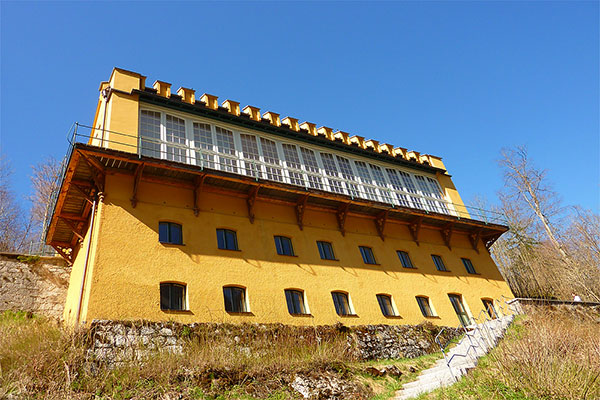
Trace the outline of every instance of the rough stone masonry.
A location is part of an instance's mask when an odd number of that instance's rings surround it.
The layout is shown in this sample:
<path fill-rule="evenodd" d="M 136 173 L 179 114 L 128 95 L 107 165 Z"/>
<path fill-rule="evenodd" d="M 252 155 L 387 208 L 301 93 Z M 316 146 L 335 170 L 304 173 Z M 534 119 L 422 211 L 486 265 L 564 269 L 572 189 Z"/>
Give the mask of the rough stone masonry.
<path fill-rule="evenodd" d="M 90 340 L 88 353 L 94 361 L 112 364 L 143 359 L 154 351 L 165 351 L 173 353 L 181 353 L 186 339 L 225 343 L 232 348 L 252 351 L 253 343 L 273 343 L 279 340 L 300 340 L 309 345 L 333 338 L 343 338 L 347 343 L 348 347 L 358 358 L 366 360 L 400 358 L 413 358 L 440 350 L 434 342 L 435 337 L 443 328 L 430 324 L 392 326 L 388 325 L 371 325 L 347 327 L 342 325 L 310 326 L 294 326 L 279 324 L 247 324 L 202 323 L 184 324 L 172 322 L 124 321 L 95 320 L 91 323 L 88 334 Z M 459 335 L 461 331 L 455 328 L 445 328 L 440 339 L 445 343 Z"/>
<path fill-rule="evenodd" d="M 71 269 L 61 257 L 45 257 L 27 256 L 9 253 L 0 253 L 0 312 L 9 310 L 14 311 L 27 311 L 53 318 L 62 319 L 62 317 Z"/>

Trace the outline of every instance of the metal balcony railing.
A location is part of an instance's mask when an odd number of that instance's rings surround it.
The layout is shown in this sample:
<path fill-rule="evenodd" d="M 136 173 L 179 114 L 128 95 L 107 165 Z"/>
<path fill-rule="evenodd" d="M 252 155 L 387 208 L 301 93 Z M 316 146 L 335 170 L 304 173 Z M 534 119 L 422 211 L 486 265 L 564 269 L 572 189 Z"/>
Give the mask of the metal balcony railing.
<path fill-rule="evenodd" d="M 95 129 L 90 126 L 74 123 L 68 133 L 69 148 L 63 161 L 55 191 L 52 195 L 48 210 L 53 211 L 73 148 L 75 143 L 84 143 L 95 146 L 125 151 L 147 157 L 171 161 L 248 176 L 257 180 L 262 179 L 289 184 L 309 189 L 317 189 L 350 196 L 353 199 L 361 199 L 380 202 L 391 205 L 416 209 L 429 213 L 447 214 L 460 218 L 468 218 L 487 223 L 506 224 L 506 219 L 501 213 L 450 202 L 441 193 L 437 195 L 431 191 L 426 196 L 419 181 L 412 175 L 412 187 L 395 185 L 383 171 L 394 166 L 379 166 L 382 174 L 379 179 L 366 180 L 355 174 L 327 171 L 321 162 L 318 166 L 289 162 L 278 154 L 277 158 L 256 154 L 249 154 L 236 147 L 227 149 L 215 145 L 197 144 L 184 138 L 171 137 L 171 141 L 107 130 Z M 51 218 L 44 223 L 45 233 Z M 385 182 L 381 179 L 385 175 Z"/>

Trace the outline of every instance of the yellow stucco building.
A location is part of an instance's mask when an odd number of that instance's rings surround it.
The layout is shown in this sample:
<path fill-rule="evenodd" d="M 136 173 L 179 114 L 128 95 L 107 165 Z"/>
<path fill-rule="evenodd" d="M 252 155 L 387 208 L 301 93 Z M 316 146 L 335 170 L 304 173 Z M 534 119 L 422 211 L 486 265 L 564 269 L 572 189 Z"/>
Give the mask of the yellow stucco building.
<path fill-rule="evenodd" d="M 217 97 L 182 87 L 174 93 L 170 84 L 159 80 L 147 88 L 144 75 L 115 68 L 108 82 L 102 82 L 93 127 L 75 126 L 61 186 L 47 231 L 47 241 L 73 265 L 64 316 L 69 324 L 88 323 L 95 319 L 175 320 L 181 322 L 250 322 L 313 325 L 341 323 L 348 325 L 371 324 L 415 324 L 426 320 L 445 325 L 466 323 L 483 309 L 493 314 L 493 300 L 512 294 L 486 249 L 508 228 L 468 212 L 440 158 L 304 122 L 227 100 L 219 103 Z"/>

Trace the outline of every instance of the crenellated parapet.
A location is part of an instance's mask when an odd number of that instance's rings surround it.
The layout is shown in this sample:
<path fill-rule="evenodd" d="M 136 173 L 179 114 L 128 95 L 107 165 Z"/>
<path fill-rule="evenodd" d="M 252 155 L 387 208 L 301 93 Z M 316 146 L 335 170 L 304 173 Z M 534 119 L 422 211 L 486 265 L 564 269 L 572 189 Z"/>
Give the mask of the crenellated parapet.
<path fill-rule="evenodd" d="M 280 129 L 287 129 L 291 132 L 304 134 L 343 144 L 347 146 L 385 155 L 398 159 L 423 165 L 428 165 L 436 168 L 446 170 L 440 157 L 421 153 L 413 150 L 409 151 L 402 147 L 396 147 L 392 144 L 384 143 L 358 135 L 353 135 L 347 132 L 330 128 L 326 126 L 321 126 L 317 128 L 317 124 L 306 121 L 299 124 L 299 119 L 288 116 L 281 118 L 280 114 L 270 111 L 262 113 L 260 108 L 249 105 L 241 107 L 239 102 L 227 99 L 219 106 L 218 96 L 205 93 L 197 98 L 194 90 L 186 87 L 180 87 L 176 93 L 172 93 L 170 83 L 160 80 L 156 80 L 151 88 L 145 86 L 146 77 L 137 73 L 115 68 L 109 82 L 102 82 L 100 91 L 108 87 L 124 92 L 131 93 L 135 90 L 152 93 L 170 100 L 175 100 L 192 105 L 216 111 L 224 111 L 234 117 L 267 124 Z"/>

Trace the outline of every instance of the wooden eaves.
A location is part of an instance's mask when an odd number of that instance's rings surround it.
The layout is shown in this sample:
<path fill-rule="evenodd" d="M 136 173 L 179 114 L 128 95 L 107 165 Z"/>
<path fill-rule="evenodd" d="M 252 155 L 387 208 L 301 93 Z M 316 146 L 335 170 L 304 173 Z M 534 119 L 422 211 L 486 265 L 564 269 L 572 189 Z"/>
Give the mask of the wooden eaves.
<path fill-rule="evenodd" d="M 137 203 L 137 189 L 142 182 L 149 182 L 185 188 L 189 189 L 193 206 L 192 213 L 197 216 L 199 212 L 198 200 L 204 192 L 218 193 L 247 200 L 249 222 L 254 222 L 256 201 L 288 205 L 295 208 L 299 229 L 303 229 L 305 210 L 317 210 L 335 213 L 341 234 L 345 234 L 345 220 L 350 216 L 372 219 L 379 236 L 384 240 L 386 225 L 391 224 L 402 224 L 408 227 L 414 241 L 419 244 L 421 227 L 438 229 L 445 244 L 450 248 L 453 234 L 459 232 L 467 233 L 474 249 L 478 251 L 478 245 L 481 240 L 487 249 L 507 230 L 506 226 L 415 209 L 387 204 L 314 189 L 305 189 L 293 185 L 248 177 L 176 162 L 143 156 L 137 154 L 76 143 L 73 148 L 66 172 L 46 236 L 46 242 L 53 247 L 69 262 L 73 261 L 88 228 L 93 203 L 104 189 L 105 175 L 127 175 L 133 178 L 131 201 L 133 208 Z"/>

